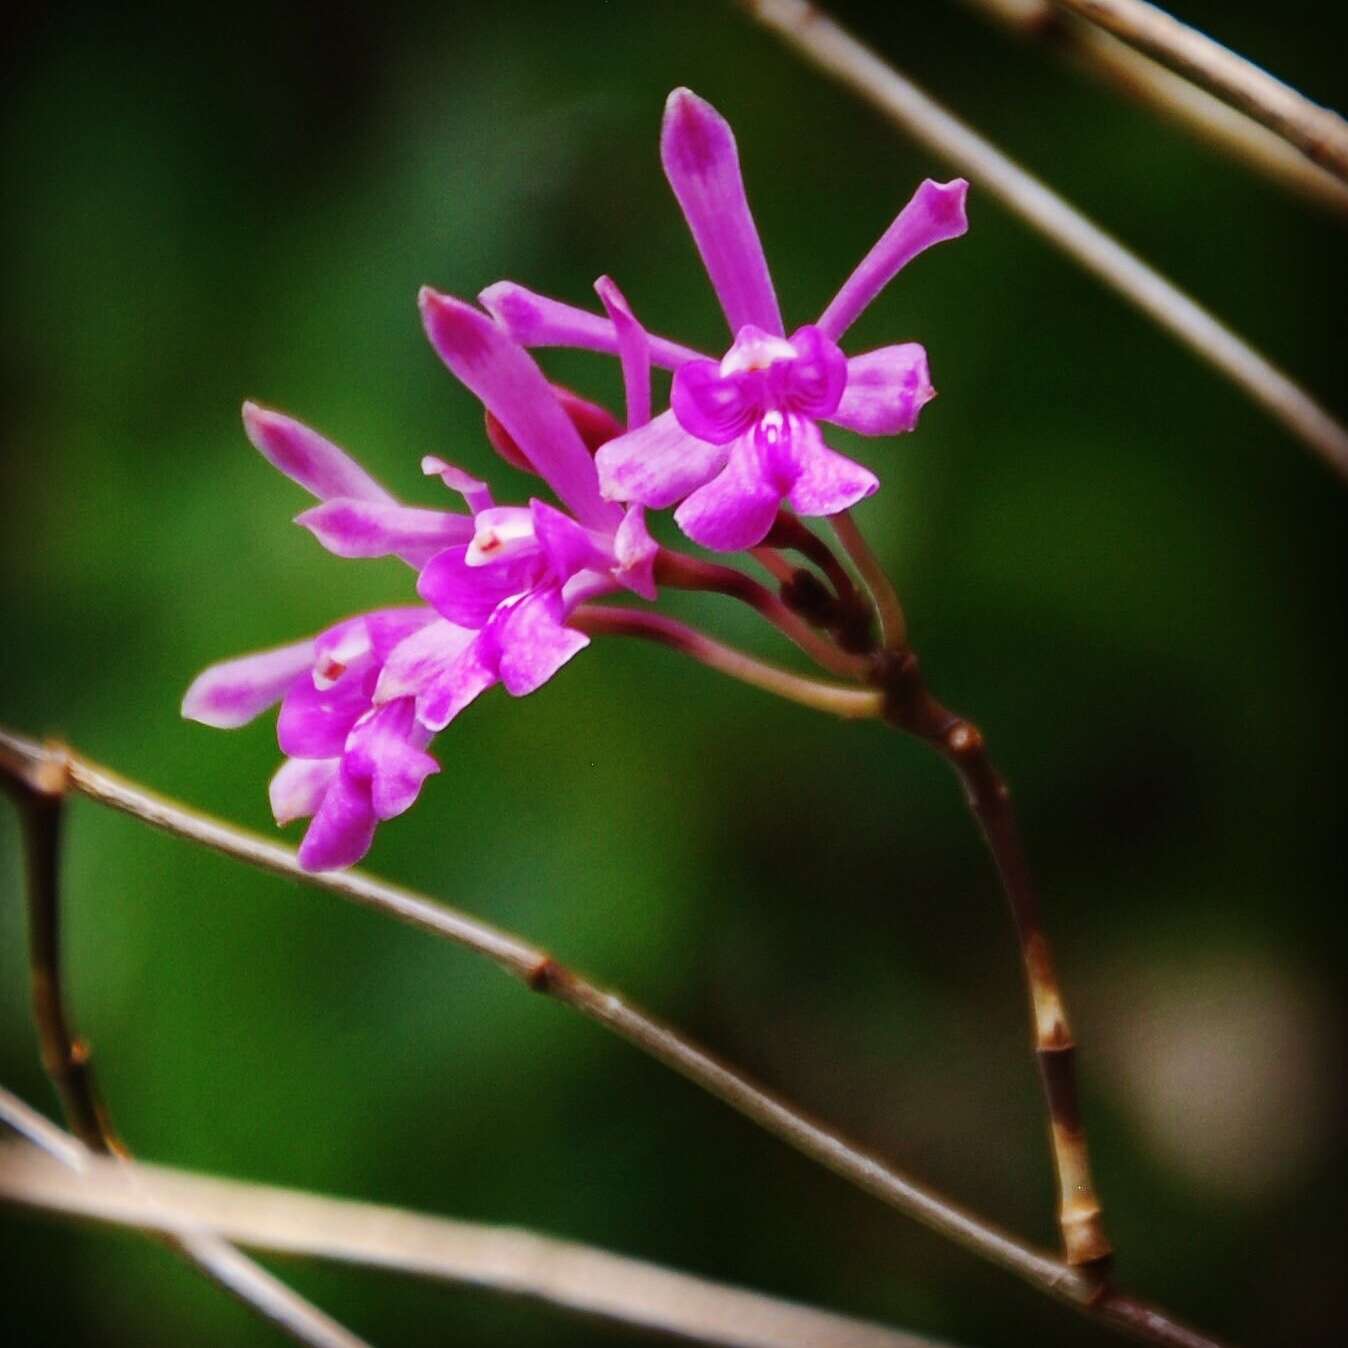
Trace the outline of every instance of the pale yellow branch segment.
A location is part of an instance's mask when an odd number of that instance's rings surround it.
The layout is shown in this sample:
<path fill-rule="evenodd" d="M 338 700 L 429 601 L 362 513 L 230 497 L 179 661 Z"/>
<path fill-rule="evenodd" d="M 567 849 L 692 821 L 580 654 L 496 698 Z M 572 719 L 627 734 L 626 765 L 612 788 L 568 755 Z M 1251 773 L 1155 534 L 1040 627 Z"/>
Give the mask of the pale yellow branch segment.
<path fill-rule="evenodd" d="M 1348 430 L 1320 406 L 1309 393 L 1232 331 L 1038 179 L 1032 176 L 807 0 L 739 0 L 752 16 L 782 37 L 810 61 L 867 100 L 932 153 L 957 168 L 1061 250 L 1186 345 L 1327 462 L 1342 477 L 1348 480 Z"/>
<path fill-rule="evenodd" d="M 1056 48 L 1077 67 L 1103 80 L 1127 97 L 1179 125 L 1190 134 L 1280 186 L 1341 216 L 1348 215 L 1348 185 L 1309 159 L 1277 133 L 1099 27 L 1062 12 L 1049 0 L 964 0 L 1013 32 Z"/>
<path fill-rule="evenodd" d="M 1105 28 L 1130 45 L 1140 49 L 1207 88 L 1295 145 L 1303 154 L 1348 182 L 1348 124 L 1338 113 L 1317 104 L 1265 70 L 1145 0 L 1053 0 L 1058 4 Z"/>
<path fill-rule="evenodd" d="M 939 1348 L 932 1341 L 877 1325 L 707 1280 L 583 1245 L 519 1230 L 425 1215 L 395 1208 L 195 1174 L 139 1163 L 123 1166 L 90 1156 L 78 1172 L 24 1144 L 0 1145 L 0 1199 L 37 1209 L 139 1230 L 172 1231 L 189 1224 L 255 1250 L 307 1256 L 472 1285 L 536 1299 L 564 1309 L 725 1348 Z"/>

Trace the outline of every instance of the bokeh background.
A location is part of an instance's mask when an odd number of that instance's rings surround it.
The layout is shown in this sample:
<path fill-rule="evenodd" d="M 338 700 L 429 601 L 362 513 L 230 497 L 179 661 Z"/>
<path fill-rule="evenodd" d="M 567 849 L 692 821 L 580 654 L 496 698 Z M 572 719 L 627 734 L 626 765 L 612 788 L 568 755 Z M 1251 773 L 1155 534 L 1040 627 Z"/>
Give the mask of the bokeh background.
<path fill-rule="evenodd" d="M 654 329 L 716 347 L 721 321 L 657 162 L 665 92 L 688 83 L 730 116 L 786 313 L 812 317 L 935 161 L 719 2 L 271 6 L 240 0 L 224 8 L 39 5 L 5 19 L 2 244 L 6 446 L 0 474 L 0 714 L 29 733 L 56 733 L 127 774 L 247 825 L 270 828 L 264 785 L 278 758 L 270 719 L 228 735 L 179 720 L 180 694 L 200 667 L 409 594 L 399 564 L 339 562 L 288 522 L 307 499 L 251 451 L 237 419 L 245 395 L 291 410 L 352 449 L 400 495 L 435 504 L 417 459 L 441 452 L 514 492 L 526 487 L 485 446 L 478 408 L 426 348 L 413 303 L 420 283 L 468 295 L 504 275 L 583 304 L 609 271 Z M 941 395 L 913 437 L 860 447 L 886 484 L 859 515 L 900 582 L 934 687 L 982 723 L 1017 790 L 1078 1030 L 1098 1179 L 1126 1281 L 1239 1343 L 1336 1343 L 1342 1331 L 1342 788 L 1345 549 L 1343 484 L 1219 380 L 973 188 L 970 235 L 917 261 L 858 325 L 853 348 L 916 336 L 928 345 Z M 121 1129 L 140 1154 L 165 1162 L 562 1234 L 974 1345 L 1087 1344 L 1106 1335 L 809 1164 L 638 1054 L 469 955 L 77 803 L 66 855 L 72 996 Z M 1051 1178 L 1010 923 L 952 779 L 924 750 L 874 726 L 843 726 L 748 691 L 654 648 L 606 644 L 526 701 L 487 696 L 438 742 L 443 767 L 411 814 L 381 830 L 369 866 L 525 934 L 627 993 L 900 1164 L 1012 1228 L 1051 1244 Z M 838 9 L 904 67 L 1343 410 L 1343 229 L 946 0 Z M 269 1332 L 148 1242 L 0 1212 L 0 1332 L 11 1343 L 269 1343 Z M 535 1306 L 373 1273 L 288 1264 L 293 1283 L 376 1342 L 580 1345 L 630 1337 Z M 1324 5 L 1191 1 L 1182 10 L 1324 102 L 1342 101 L 1343 22 Z M 0 1081 L 52 1112 L 27 1013 L 17 835 L 0 811 Z M 718 632 L 789 660 L 741 614 L 713 600 L 681 607 Z M 593 397 L 617 395 L 612 362 L 576 355 L 548 368 Z"/>

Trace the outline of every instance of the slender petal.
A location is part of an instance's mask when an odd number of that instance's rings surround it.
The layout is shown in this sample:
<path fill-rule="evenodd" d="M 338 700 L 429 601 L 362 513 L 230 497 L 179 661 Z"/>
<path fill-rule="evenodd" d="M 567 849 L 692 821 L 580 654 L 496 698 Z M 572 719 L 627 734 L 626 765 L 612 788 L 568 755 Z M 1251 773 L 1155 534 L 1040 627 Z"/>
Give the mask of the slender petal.
<path fill-rule="evenodd" d="M 563 410 L 572 422 L 586 447 L 592 453 L 605 443 L 623 433 L 623 427 L 608 409 L 581 397 L 562 385 L 552 384 L 552 389 Z M 489 443 L 508 462 L 526 472 L 536 472 L 535 468 L 498 419 L 488 410 L 485 414 L 485 428 Z"/>
<path fill-rule="evenodd" d="M 369 783 L 353 778 L 346 770 L 338 769 L 299 848 L 298 858 L 302 868 L 311 872 L 342 868 L 355 864 L 367 853 L 372 842 L 377 820 L 371 801 Z"/>
<path fill-rule="evenodd" d="M 634 501 L 658 510 L 670 506 L 716 474 L 724 465 L 728 452 L 725 446 L 713 444 L 689 434 L 680 426 L 673 410 L 667 410 L 649 423 L 601 447 L 595 459 L 603 492 L 609 500 Z"/>
<path fill-rule="evenodd" d="M 494 630 L 486 629 L 480 633 L 452 659 L 447 661 L 422 690 L 416 701 L 417 717 L 432 732 L 441 730 L 480 695 L 498 681 L 500 654 Z"/>
<path fill-rule="evenodd" d="M 649 338 L 617 286 L 608 276 L 602 276 L 595 284 L 595 288 L 616 331 L 625 392 L 628 430 L 647 424 L 651 418 L 651 358 Z"/>
<path fill-rule="evenodd" d="M 898 272 L 914 257 L 932 245 L 962 235 L 968 227 L 965 205 L 968 183 L 962 178 L 941 185 L 927 179 L 843 285 L 816 325 L 836 341 Z"/>
<path fill-rule="evenodd" d="M 654 576 L 654 564 L 659 548 L 645 524 L 645 508 L 639 504 L 628 508 L 614 538 L 614 549 L 617 565 L 613 571 L 614 577 L 624 586 L 647 600 L 656 600 L 657 592 Z"/>
<path fill-rule="evenodd" d="M 514 340 L 527 347 L 572 347 L 616 355 L 619 351 L 618 333 L 611 319 L 538 294 L 514 282 L 501 281 L 482 291 L 478 297 L 481 304 Z M 673 370 L 689 360 L 701 358 L 702 353 L 665 338 L 650 336 L 652 363 L 661 368 Z"/>
<path fill-rule="evenodd" d="M 287 756 L 301 758 L 320 758 L 338 756 L 343 752 L 347 736 L 357 720 L 369 707 L 378 671 L 371 661 L 346 672 L 334 683 L 324 688 L 317 688 L 311 678 L 301 677 L 294 682 L 283 700 L 277 723 L 278 744 Z"/>
<path fill-rule="evenodd" d="M 422 473 L 428 476 L 438 475 L 446 487 L 463 497 L 471 513 L 475 514 L 482 510 L 491 508 L 494 504 L 489 486 L 485 483 L 438 456 L 426 455 L 421 460 Z"/>
<path fill-rule="evenodd" d="M 477 634 L 438 617 L 399 643 L 389 654 L 381 671 L 373 699 L 376 705 L 419 693 L 444 672 L 476 638 Z"/>
<path fill-rule="evenodd" d="M 566 514 L 536 499 L 530 502 L 534 536 L 547 559 L 552 576 L 557 583 L 563 583 L 584 569 L 605 567 L 611 558 L 599 548 L 589 533 Z"/>
<path fill-rule="evenodd" d="M 306 640 L 213 665 L 198 675 L 185 694 L 182 705 L 182 716 L 213 727 L 227 729 L 242 726 L 279 701 L 291 685 L 311 666 L 314 656 L 314 641 Z"/>
<path fill-rule="evenodd" d="M 728 123 L 712 106 L 687 89 L 676 89 L 667 100 L 661 138 L 662 162 L 724 312 L 732 335 L 749 323 L 776 335 L 785 332 L 760 240 L 746 199 L 735 141 Z"/>
<path fill-rule="evenodd" d="M 503 617 L 499 676 L 508 693 L 521 697 L 535 690 L 550 678 L 556 671 L 589 643 L 588 636 L 563 625 L 561 596 L 558 590 L 549 589 L 534 592 L 514 604 Z"/>
<path fill-rule="evenodd" d="M 415 548 L 441 548 L 467 541 L 472 535 L 474 526 L 470 516 L 444 511 L 423 509 L 382 502 L 334 498 L 304 512 L 294 521 L 310 530 L 325 548 L 339 557 L 366 558 L 387 556 Z"/>
<path fill-rule="evenodd" d="M 269 786 L 270 804 L 277 824 L 283 826 L 298 818 L 311 817 L 320 808 L 324 796 L 338 769 L 340 757 L 316 759 L 287 758 L 273 777 Z"/>
<path fill-rule="evenodd" d="M 270 463 L 320 500 L 343 497 L 391 503 L 393 497 L 342 450 L 319 434 L 296 420 L 247 401 L 243 407 L 243 421 L 249 439 Z"/>
<path fill-rule="evenodd" d="M 484 313 L 454 298 L 423 288 L 420 301 L 423 319 L 430 341 L 447 366 L 488 408 L 559 497 L 582 522 L 601 527 L 616 522 L 612 507 L 601 498 L 591 456 L 536 363 Z"/>
<path fill-rule="evenodd" d="M 536 577 L 541 560 L 537 551 L 522 558 L 510 558 L 496 564 L 477 566 L 470 564 L 467 547 L 454 547 L 439 553 L 423 570 L 417 584 L 418 594 L 451 622 L 462 627 L 479 629 L 485 625 L 498 605 L 506 599 L 528 588 Z"/>
<path fill-rule="evenodd" d="M 877 477 L 867 469 L 825 446 L 815 422 L 798 418 L 793 428 L 793 449 L 798 475 L 787 496 L 788 503 L 801 515 L 824 516 L 838 513 L 873 493 L 880 486 Z"/>
<path fill-rule="evenodd" d="M 704 547 L 720 551 L 735 551 L 755 546 L 766 536 L 777 514 L 780 498 L 778 489 L 764 479 L 758 453 L 754 445 L 755 432 L 750 431 L 731 446 L 728 462 L 718 475 L 690 495 L 675 512 L 675 520 L 690 538 Z"/>
<path fill-rule="evenodd" d="M 905 343 L 881 348 L 850 359 L 847 368 L 847 387 L 839 404 L 828 420 L 864 435 L 890 435 L 911 431 L 916 426 L 921 409 L 936 395 L 930 380 L 926 351 L 919 343 Z"/>
<path fill-rule="evenodd" d="M 381 821 L 400 815 L 414 803 L 426 777 L 439 771 L 439 764 L 424 751 L 430 733 L 416 723 L 413 699 L 407 696 L 381 706 L 362 719 L 352 731 L 347 743 L 344 766 L 354 778 L 367 780 L 370 784 L 372 808 Z"/>

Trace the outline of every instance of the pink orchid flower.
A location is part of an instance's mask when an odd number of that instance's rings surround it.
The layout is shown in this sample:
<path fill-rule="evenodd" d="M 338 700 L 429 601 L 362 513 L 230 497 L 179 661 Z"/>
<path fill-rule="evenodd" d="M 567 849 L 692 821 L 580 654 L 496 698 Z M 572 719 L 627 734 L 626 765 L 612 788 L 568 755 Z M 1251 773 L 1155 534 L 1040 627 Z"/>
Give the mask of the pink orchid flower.
<path fill-rule="evenodd" d="M 724 552 L 753 546 L 764 539 L 783 501 L 804 516 L 827 516 L 846 509 L 878 488 L 876 475 L 825 445 L 818 423 L 827 421 L 868 436 L 912 431 L 924 404 L 934 397 L 925 350 L 911 341 L 847 358 L 837 345 L 847 329 L 905 264 L 931 245 L 966 232 L 966 181 L 924 182 L 816 321 L 787 335 L 761 245 L 747 202 L 733 132 L 714 107 L 683 88 L 668 99 L 662 133 L 662 162 L 726 317 L 733 343 L 719 362 L 661 337 L 647 339 L 650 360 L 675 372 L 670 409 L 601 447 L 596 458 L 604 498 L 662 508 L 681 502 L 674 516 L 689 538 Z M 538 296 L 516 284 L 502 281 L 483 292 L 479 299 L 509 333 L 526 346 L 567 346 L 618 353 L 618 321 Z"/>

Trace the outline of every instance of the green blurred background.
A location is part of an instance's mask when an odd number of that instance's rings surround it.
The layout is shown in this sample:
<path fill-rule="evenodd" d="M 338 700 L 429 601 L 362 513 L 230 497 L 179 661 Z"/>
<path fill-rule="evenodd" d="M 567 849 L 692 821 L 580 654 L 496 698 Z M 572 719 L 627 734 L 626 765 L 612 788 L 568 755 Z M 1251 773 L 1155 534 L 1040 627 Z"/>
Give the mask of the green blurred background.
<path fill-rule="evenodd" d="M 181 691 L 202 666 L 409 595 L 399 564 L 339 562 L 287 522 L 308 499 L 252 452 L 237 421 L 245 395 L 292 411 L 347 445 L 400 495 L 437 504 L 417 458 L 440 452 L 515 492 L 525 487 L 484 445 L 478 408 L 426 348 L 413 302 L 422 282 L 468 296 L 503 275 L 586 305 L 594 277 L 611 272 L 653 329 L 716 347 L 721 321 L 657 162 L 664 94 L 688 83 L 731 118 L 788 322 L 816 312 L 934 161 L 721 3 L 262 5 L 214 8 L 32 6 L 5 21 L 2 236 L 6 449 L 0 471 L 0 716 L 30 733 L 57 733 L 126 774 L 245 824 L 270 829 L 264 785 L 278 758 L 270 718 L 228 735 L 179 720 Z M 859 515 L 900 582 L 930 677 L 945 700 L 981 720 L 1017 791 L 1078 1029 L 1098 1180 L 1126 1282 L 1241 1343 L 1338 1343 L 1342 1332 L 1341 852 L 1344 487 L 1225 384 L 1016 223 L 974 185 L 969 236 L 917 261 L 859 324 L 851 349 L 914 336 L 927 343 L 941 395 L 912 437 L 860 447 L 886 484 Z M 611 643 L 589 651 L 533 698 L 487 697 L 437 742 L 443 769 L 410 815 L 381 829 L 369 866 L 529 936 L 625 992 L 898 1163 L 1014 1229 L 1051 1243 L 1051 1178 L 1010 923 L 952 779 L 925 751 L 875 726 L 842 726 L 728 683 L 661 650 Z M 140 1154 L 166 1163 L 536 1228 L 980 1346 L 1105 1342 L 1107 1335 L 841 1183 L 597 1029 L 431 938 L 76 804 L 66 854 L 72 995 L 120 1128 Z M 904 67 L 1343 410 L 1343 229 L 945 0 L 838 8 Z M 11 1343 L 265 1343 L 271 1333 L 149 1243 L 4 1212 L 0 1329 Z M 616 1344 L 630 1336 L 529 1305 L 377 1274 L 292 1264 L 287 1277 L 377 1343 Z M 1342 101 L 1343 28 L 1324 5 L 1192 2 L 1182 10 L 1323 101 Z M 0 811 L 0 1082 L 53 1112 L 28 1017 L 16 833 Z M 788 659 L 740 613 L 711 602 L 676 605 L 726 636 Z M 573 355 L 548 367 L 593 397 L 618 393 L 612 361 Z"/>

